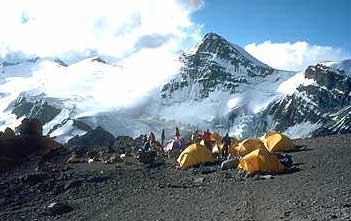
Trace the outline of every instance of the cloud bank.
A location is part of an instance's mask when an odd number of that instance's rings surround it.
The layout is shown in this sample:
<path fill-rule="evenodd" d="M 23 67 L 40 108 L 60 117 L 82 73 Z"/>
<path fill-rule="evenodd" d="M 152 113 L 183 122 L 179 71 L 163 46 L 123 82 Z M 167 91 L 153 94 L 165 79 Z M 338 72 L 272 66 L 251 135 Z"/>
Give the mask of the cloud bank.
<path fill-rule="evenodd" d="M 12 0 L 7 2 L 0 7 L 0 25 L 1 29 L 0 42 L 0 55 L 3 59 L 11 52 L 15 51 L 40 57 L 53 56 L 61 57 L 88 56 L 92 53 L 109 56 L 121 59 L 145 49 L 157 49 L 163 47 L 172 52 L 179 51 L 185 45 L 190 44 L 199 37 L 199 27 L 191 21 L 190 15 L 202 6 L 204 0 L 149 0 L 145 1 L 135 0 L 122 1 L 108 0 L 55 0 L 51 1 L 43 0 Z"/>
<path fill-rule="evenodd" d="M 245 50 L 251 54 L 258 59 L 271 66 L 278 69 L 296 71 L 301 71 L 309 65 L 319 62 L 324 61 L 337 61 L 349 58 L 347 54 L 340 49 L 332 48 L 334 47 L 313 45 L 303 41 L 301 42 L 289 43 L 291 42 L 283 43 L 273 43 L 270 41 L 266 41 L 262 43 L 255 43 L 249 44 L 245 46 Z"/>
<path fill-rule="evenodd" d="M 14 98 L 21 92 L 39 88 L 50 97 L 59 98 L 82 98 L 85 102 L 77 102 L 81 109 L 104 111 L 111 109 L 129 107 L 136 105 L 177 71 L 179 67 L 179 56 L 180 52 L 191 46 L 201 38 L 201 27 L 191 21 L 191 14 L 201 8 L 204 0 L 127 0 L 123 1 L 109 0 L 50 0 L 12 0 L 0 6 L 0 58 L 9 62 L 34 57 L 57 57 L 71 65 L 67 68 L 49 64 L 41 64 L 39 71 L 33 72 L 33 77 L 26 79 L 27 84 L 20 84 L 20 79 L 16 79 L 16 93 L 12 92 Z M 96 55 L 102 56 L 106 60 L 115 65 L 92 64 L 84 61 L 76 63 L 84 58 Z"/>

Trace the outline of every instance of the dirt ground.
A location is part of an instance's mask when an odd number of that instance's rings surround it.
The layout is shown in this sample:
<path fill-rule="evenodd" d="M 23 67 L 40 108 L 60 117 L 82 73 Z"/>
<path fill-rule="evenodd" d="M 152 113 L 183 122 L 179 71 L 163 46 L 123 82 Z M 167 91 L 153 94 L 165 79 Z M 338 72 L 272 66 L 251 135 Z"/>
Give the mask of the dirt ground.
<path fill-rule="evenodd" d="M 208 173 L 202 168 L 183 170 L 175 170 L 175 159 L 162 161 L 151 167 L 144 165 L 132 158 L 127 158 L 125 162 L 116 164 L 106 165 L 100 162 L 93 163 L 67 164 L 63 162 L 68 158 L 64 153 L 59 153 L 52 159 L 39 165 L 35 160 L 26 163 L 8 173 L 0 173 L 0 220 L 162 220 L 332 220 L 351 220 L 351 134 L 301 140 L 295 141 L 299 145 L 305 145 L 306 149 L 302 151 L 291 153 L 294 163 L 299 169 L 294 172 L 271 177 L 257 176 L 246 176 L 236 170 L 217 171 Z M 47 208 L 53 201 L 64 205 L 55 212 Z"/>

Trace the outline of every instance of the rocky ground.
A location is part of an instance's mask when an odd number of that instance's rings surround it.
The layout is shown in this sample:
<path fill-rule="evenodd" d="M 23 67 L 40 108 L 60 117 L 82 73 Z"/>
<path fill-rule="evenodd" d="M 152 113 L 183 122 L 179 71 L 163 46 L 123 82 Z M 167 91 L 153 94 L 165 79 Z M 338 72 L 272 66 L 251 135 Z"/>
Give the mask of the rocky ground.
<path fill-rule="evenodd" d="M 152 166 L 142 164 L 132 157 L 127 157 L 124 162 L 106 165 L 101 162 L 69 164 L 65 163 L 72 153 L 63 149 L 50 152 L 45 158 L 33 156 L 31 160 L 8 172 L 0 173 L 0 220 L 159 220 L 312 220 L 351 220 L 351 134 L 301 140 L 297 140 L 296 144 L 306 146 L 303 151 L 291 153 L 294 163 L 299 169 L 290 173 L 274 176 L 246 176 L 236 170 L 217 171 L 211 172 L 207 169 L 216 169 L 216 166 L 183 170 L 175 170 L 175 159 L 161 159 Z"/>

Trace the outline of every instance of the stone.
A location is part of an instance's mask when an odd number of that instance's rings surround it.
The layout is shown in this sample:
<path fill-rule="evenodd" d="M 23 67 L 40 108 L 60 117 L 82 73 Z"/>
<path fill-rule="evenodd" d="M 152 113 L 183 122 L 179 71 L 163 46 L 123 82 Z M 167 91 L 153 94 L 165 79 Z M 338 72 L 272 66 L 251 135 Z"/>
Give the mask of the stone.
<path fill-rule="evenodd" d="M 152 164 L 154 162 L 157 155 L 155 151 L 149 151 L 145 152 L 140 152 L 139 156 L 139 160 L 141 163 L 148 164 Z"/>
<path fill-rule="evenodd" d="M 116 163 L 117 161 L 117 157 L 114 153 L 110 158 L 110 160 L 109 158 L 110 163 Z"/>
<path fill-rule="evenodd" d="M 54 202 L 50 204 L 49 204 L 47 208 L 50 215 L 55 216 L 70 212 L 74 209 L 69 205 L 68 204 L 63 202 L 64 203 L 58 202 Z"/>
<path fill-rule="evenodd" d="M 195 184 L 200 184 L 204 183 L 205 178 L 203 177 L 197 177 L 199 178 L 195 178 L 194 181 Z"/>
<path fill-rule="evenodd" d="M 21 177 L 21 181 L 25 183 L 30 185 L 34 185 L 38 183 L 43 181 L 44 180 L 49 178 L 48 174 L 44 173 L 37 173 L 39 174 L 35 174 L 25 175 Z"/>
<path fill-rule="evenodd" d="M 130 150 L 134 145 L 134 141 L 132 137 L 126 136 L 118 136 L 115 141 L 113 145 L 113 149 L 118 153 L 121 154 L 130 151 Z"/>
<path fill-rule="evenodd" d="M 83 161 L 81 159 L 75 156 L 73 156 L 69 158 L 66 162 L 72 164 L 76 163 L 80 163 Z"/>
<path fill-rule="evenodd" d="M 227 157 L 227 160 L 231 159 L 235 159 L 236 158 L 235 155 L 231 154 L 230 153 Z"/>
<path fill-rule="evenodd" d="M 221 164 L 221 170 L 224 170 L 233 169 L 237 167 L 239 163 L 239 160 L 237 159 L 230 159 L 223 161 Z"/>
<path fill-rule="evenodd" d="M 93 177 L 89 177 L 87 180 L 87 182 L 92 183 L 100 183 L 105 181 L 111 178 L 107 176 L 91 176 Z"/>
<path fill-rule="evenodd" d="M 81 186 L 82 182 L 81 180 L 73 180 L 75 181 L 71 181 L 67 183 L 64 187 L 64 190 L 69 190 L 67 189 L 75 188 Z"/>

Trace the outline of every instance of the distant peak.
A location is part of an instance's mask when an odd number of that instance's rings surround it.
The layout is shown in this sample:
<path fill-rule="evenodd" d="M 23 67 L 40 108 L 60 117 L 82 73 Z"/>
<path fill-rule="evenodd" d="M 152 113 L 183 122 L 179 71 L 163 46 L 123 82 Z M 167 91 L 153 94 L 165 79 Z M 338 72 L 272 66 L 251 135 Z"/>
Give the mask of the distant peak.
<path fill-rule="evenodd" d="M 65 62 L 58 58 L 54 58 L 54 62 L 55 62 L 60 65 L 66 67 L 68 66 Z"/>
<path fill-rule="evenodd" d="M 205 34 L 203 38 L 204 39 L 210 39 L 214 40 L 218 38 L 222 38 L 222 36 L 218 35 L 219 34 L 212 32 L 208 32 L 210 33 Z"/>
<path fill-rule="evenodd" d="M 97 62 L 107 64 L 107 62 L 103 59 L 100 57 L 95 57 L 91 58 L 92 63 L 93 62 Z"/>
<path fill-rule="evenodd" d="M 195 47 L 190 50 L 189 54 L 211 54 L 217 57 L 223 58 L 225 59 L 232 60 L 232 59 L 236 60 L 240 57 L 245 60 L 257 66 L 267 68 L 271 68 L 251 55 L 239 46 L 232 43 L 223 37 L 215 33 L 211 32 L 206 34 L 205 34 L 203 38 Z"/>

